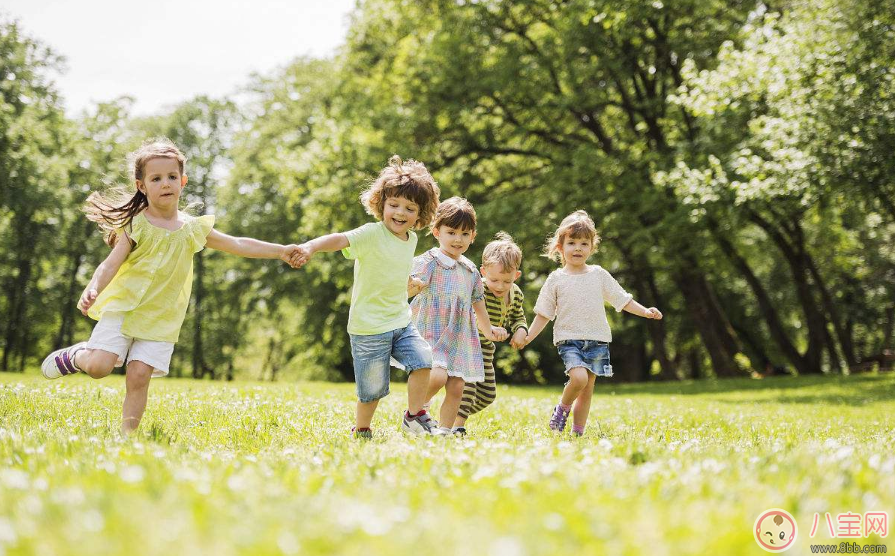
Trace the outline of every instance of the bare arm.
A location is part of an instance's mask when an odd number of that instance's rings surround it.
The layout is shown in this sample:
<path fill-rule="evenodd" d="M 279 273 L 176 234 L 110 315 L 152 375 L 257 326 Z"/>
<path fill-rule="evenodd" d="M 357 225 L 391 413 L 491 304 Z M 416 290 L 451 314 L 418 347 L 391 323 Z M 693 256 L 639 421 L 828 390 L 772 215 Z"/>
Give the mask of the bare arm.
<path fill-rule="evenodd" d="M 623 308 L 623 310 L 632 314 L 645 318 L 659 320 L 663 318 L 662 313 L 657 308 L 653 307 L 647 308 L 636 301 L 632 299 Z"/>
<path fill-rule="evenodd" d="M 293 267 L 298 268 L 306 264 L 315 253 L 320 252 L 334 252 L 351 246 L 347 237 L 344 233 L 334 233 L 316 238 L 300 245 L 292 259 L 292 263 Z"/>
<path fill-rule="evenodd" d="M 526 345 L 533 341 L 544 329 L 550 321 L 549 319 L 540 314 L 536 314 L 531 326 L 525 339 L 525 343 Z"/>
<path fill-rule="evenodd" d="M 267 242 L 247 237 L 235 237 L 212 229 L 206 239 L 206 245 L 211 248 L 248 258 L 280 259 L 286 262 L 290 262 L 291 256 L 298 250 L 298 245 L 285 245 Z"/>
<path fill-rule="evenodd" d="M 130 238 L 123 232 L 119 237 L 112 250 L 106 258 L 97 268 L 92 278 L 86 287 L 77 305 L 83 314 L 87 315 L 88 310 L 92 305 L 97 297 L 108 285 L 117 273 L 124 261 L 126 260 L 132 249 Z"/>

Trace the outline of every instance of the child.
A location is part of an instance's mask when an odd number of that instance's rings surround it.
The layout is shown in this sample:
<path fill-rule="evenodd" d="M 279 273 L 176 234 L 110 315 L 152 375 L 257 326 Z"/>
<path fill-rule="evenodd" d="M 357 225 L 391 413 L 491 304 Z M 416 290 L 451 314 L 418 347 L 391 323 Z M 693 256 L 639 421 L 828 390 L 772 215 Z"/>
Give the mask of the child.
<path fill-rule="evenodd" d="M 563 431 L 574 400 L 573 435 L 582 436 L 584 432 L 596 376 L 612 377 L 609 348 L 611 336 L 604 305 L 607 300 L 619 313 L 623 310 L 645 318 L 662 319 L 662 313 L 654 307 L 647 309 L 635 301 L 606 270 L 599 266 L 586 264 L 588 257 L 595 252 L 600 241 L 593 221 L 585 211 L 579 210 L 566 217 L 545 247 L 547 257 L 562 263 L 563 267 L 552 272 L 541 289 L 535 307 L 536 316 L 525 341 L 527 345 L 543 330 L 549 320 L 557 319 L 554 326 L 554 342 L 565 365 L 565 371 L 569 379 L 565 386 L 559 403 L 555 408 L 549 423 L 551 430 Z"/>
<path fill-rule="evenodd" d="M 194 217 L 178 210 L 181 193 L 188 180 L 184 173 L 185 157 L 173 143 L 165 138 L 146 141 L 133 155 L 133 177 L 137 192 L 118 190 L 107 196 L 95 193 L 88 197 L 87 216 L 100 226 L 112 251 L 98 267 L 78 302 L 81 312 L 98 321 L 89 340 L 52 352 L 41 364 L 45 378 L 52 379 L 82 371 L 96 379 L 103 378 L 126 361 L 126 394 L 123 404 L 121 429 L 124 435 L 136 431 L 145 409 L 150 378 L 168 375 L 171 358 L 188 305 L 192 282 L 193 255 L 205 246 L 250 258 L 279 258 L 288 262 L 297 249 L 296 245 L 286 246 L 245 238 L 235 238 L 213 229 L 214 215 Z"/>
<path fill-rule="evenodd" d="M 514 283 L 521 275 L 522 252 L 510 235 L 504 232 L 499 232 L 492 241 L 487 244 L 482 255 L 481 273 L 485 287 L 485 301 L 489 318 L 492 325 L 504 328 L 512 334 L 511 345 L 516 349 L 524 346 L 528 327 L 523 310 L 524 296 L 522 290 Z M 465 424 L 469 416 L 479 412 L 492 403 L 496 396 L 496 378 L 493 362 L 496 345 L 484 336 L 480 336 L 484 363 L 485 377 L 483 381 L 466 385 L 457 417 L 454 422 L 453 432 L 463 437 L 466 433 Z"/>
<path fill-rule="evenodd" d="M 482 349 L 476 327 L 489 340 L 502 341 L 508 336 L 504 329 L 491 326 L 488 317 L 481 277 L 474 264 L 463 255 L 475 239 L 476 215 L 471 204 L 465 199 L 453 197 L 439 204 L 430 230 L 440 245 L 414 259 L 413 279 L 409 294 L 417 294 L 411 304 L 413 322 L 433 348 L 433 363 L 426 400 L 431 399 L 443 386 L 446 391 L 440 413 L 441 433 L 450 434 L 450 426 L 456 419 L 465 384 L 482 381 L 485 377 Z"/>
<path fill-rule="evenodd" d="M 361 201 L 368 213 L 378 220 L 344 233 L 335 233 L 320 237 L 301 245 L 293 263 L 302 267 L 317 251 L 330 252 L 342 250 L 345 257 L 354 260 L 354 279 L 348 324 L 358 398 L 353 436 L 360 438 L 372 438 L 371 421 L 379 400 L 389 394 L 390 361 L 393 356 L 408 372 L 408 410 L 404 413 L 402 427 L 406 432 L 423 435 L 437 434 L 437 427 L 423 408 L 432 360 L 431 349 L 412 323 L 408 299 L 409 279 L 417 242 L 415 230 L 429 225 L 439 201 L 440 189 L 424 165 L 414 160 L 404 162 L 399 156 L 393 156 L 374 182 L 361 194 Z"/>

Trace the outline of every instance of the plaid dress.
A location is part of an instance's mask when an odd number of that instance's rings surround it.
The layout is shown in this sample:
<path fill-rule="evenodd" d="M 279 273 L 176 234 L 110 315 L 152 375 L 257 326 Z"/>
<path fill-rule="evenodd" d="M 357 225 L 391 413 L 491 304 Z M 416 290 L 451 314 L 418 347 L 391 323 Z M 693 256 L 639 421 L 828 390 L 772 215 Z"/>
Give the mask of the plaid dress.
<path fill-rule="evenodd" d="M 478 382 L 484 379 L 484 366 L 473 303 L 484 299 L 484 286 L 478 270 L 470 260 L 462 256 L 456 261 L 447 262 L 448 257 L 441 254 L 439 248 L 433 248 L 414 259 L 412 276 L 428 285 L 411 302 L 412 320 L 422 336 L 430 343 L 433 351 L 433 367 L 445 368 L 449 375 L 463 378 L 465 382 Z"/>

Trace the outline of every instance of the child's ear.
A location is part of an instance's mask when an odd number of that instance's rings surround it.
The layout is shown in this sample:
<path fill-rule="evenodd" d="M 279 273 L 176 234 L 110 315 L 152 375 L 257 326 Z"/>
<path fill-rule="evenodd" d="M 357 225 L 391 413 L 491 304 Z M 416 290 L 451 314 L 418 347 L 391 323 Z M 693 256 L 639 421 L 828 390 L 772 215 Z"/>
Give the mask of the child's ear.
<path fill-rule="evenodd" d="M 514 281 L 519 279 L 521 275 L 521 271 L 519 270 L 518 270 L 515 272 L 515 276 Z"/>
<path fill-rule="evenodd" d="M 437 240 L 439 237 L 439 233 L 440 235 L 439 228 L 440 227 L 434 227 L 432 228 L 431 229 L 431 233 Z"/>
<path fill-rule="evenodd" d="M 471 234 L 471 238 L 470 243 L 474 242 L 476 237 L 476 232 L 474 229 Z"/>
<path fill-rule="evenodd" d="M 135 184 L 138 191 L 146 195 L 146 192 L 145 187 L 142 181 L 142 180 L 137 179 L 136 181 L 135 179 Z"/>
<path fill-rule="evenodd" d="M 184 174 L 181 179 L 181 188 L 185 187 L 188 181 L 188 176 Z"/>

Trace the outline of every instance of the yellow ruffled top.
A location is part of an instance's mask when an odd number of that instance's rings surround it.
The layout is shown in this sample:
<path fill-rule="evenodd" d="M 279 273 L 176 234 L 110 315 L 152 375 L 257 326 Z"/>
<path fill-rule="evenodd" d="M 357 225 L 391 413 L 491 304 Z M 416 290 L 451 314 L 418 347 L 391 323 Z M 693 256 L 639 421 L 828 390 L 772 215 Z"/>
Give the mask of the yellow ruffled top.
<path fill-rule="evenodd" d="M 132 221 L 125 231 L 135 245 L 111 282 L 99 295 L 87 314 L 98 321 L 105 312 L 124 312 L 122 332 L 126 336 L 146 340 L 176 342 L 188 307 L 191 291 L 193 271 L 193 255 L 204 248 L 207 236 L 214 226 L 214 215 L 195 217 L 180 212 L 184 225 L 177 230 L 171 231 L 152 225 L 141 212 Z"/>

